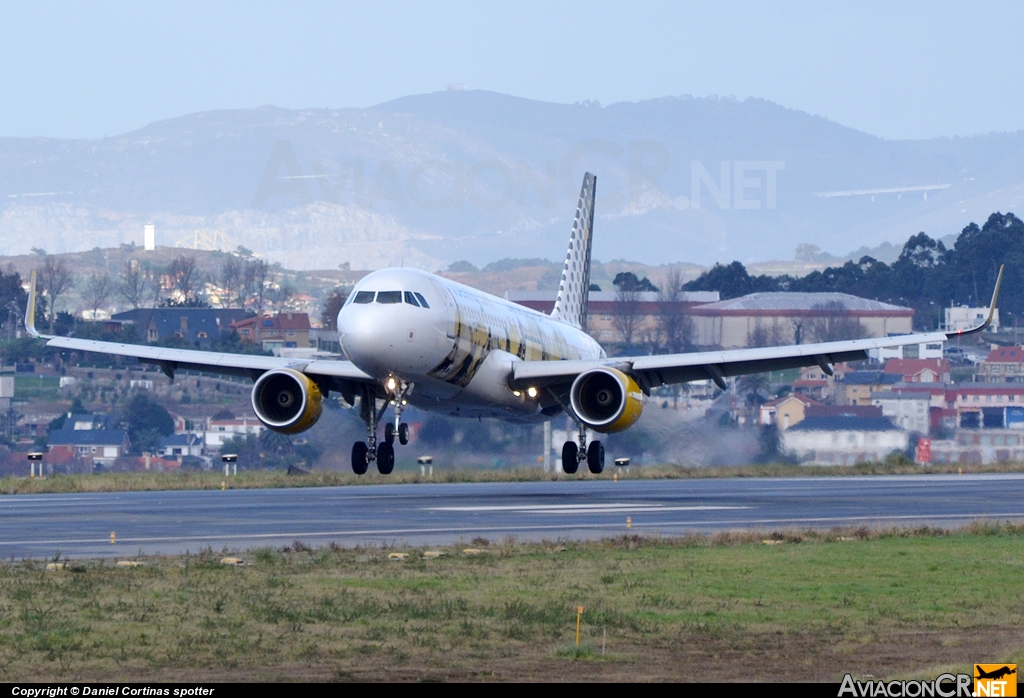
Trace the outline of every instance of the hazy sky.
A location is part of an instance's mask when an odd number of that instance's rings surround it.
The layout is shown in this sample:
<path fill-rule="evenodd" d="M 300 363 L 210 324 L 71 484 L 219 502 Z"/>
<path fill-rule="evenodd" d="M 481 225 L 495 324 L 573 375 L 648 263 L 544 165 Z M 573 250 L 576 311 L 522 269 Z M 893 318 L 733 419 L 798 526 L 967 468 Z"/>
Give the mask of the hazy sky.
<path fill-rule="evenodd" d="M 197 111 L 273 104 L 283 107 L 363 107 L 401 96 L 444 89 L 449 82 L 557 103 L 596 99 L 603 104 L 682 94 L 760 97 L 887 138 L 921 138 L 1024 129 L 1024 97 L 1019 32 L 1024 23 L 1024 2 L 988 2 L 671 2 L 337 2 L 11 2 L 0 0 L 0 136 L 97 137 L 122 133 L 155 121 Z"/>

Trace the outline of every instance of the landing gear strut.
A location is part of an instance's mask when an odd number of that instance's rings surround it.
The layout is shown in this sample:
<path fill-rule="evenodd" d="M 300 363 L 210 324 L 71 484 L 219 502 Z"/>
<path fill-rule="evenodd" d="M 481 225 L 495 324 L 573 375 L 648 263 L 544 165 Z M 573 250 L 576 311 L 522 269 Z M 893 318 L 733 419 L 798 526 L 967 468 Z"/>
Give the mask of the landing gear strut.
<path fill-rule="evenodd" d="M 371 386 L 365 386 L 361 394 L 360 405 L 361 416 L 367 428 L 367 442 L 357 442 L 353 445 L 351 462 L 354 473 L 362 475 L 367 472 L 370 462 L 376 462 L 378 471 L 382 474 L 390 474 L 394 467 L 394 443 L 396 435 L 400 444 L 405 445 L 409 442 L 409 426 L 401 421 L 401 415 L 405 405 L 406 398 L 413 386 L 405 381 L 395 381 L 392 386 L 390 378 L 388 387 L 393 390 L 394 400 L 385 400 L 378 411 L 376 394 Z M 377 427 L 389 404 L 394 404 L 395 410 L 394 421 L 385 424 L 383 441 L 377 443 Z"/>
<path fill-rule="evenodd" d="M 562 471 L 568 474 L 576 473 L 580 464 L 585 460 L 591 473 L 598 474 L 603 471 L 605 457 L 604 448 L 601 442 L 597 440 L 591 441 L 588 448 L 585 427 L 582 423 L 577 423 L 578 429 L 578 442 L 568 441 L 562 447 Z"/>

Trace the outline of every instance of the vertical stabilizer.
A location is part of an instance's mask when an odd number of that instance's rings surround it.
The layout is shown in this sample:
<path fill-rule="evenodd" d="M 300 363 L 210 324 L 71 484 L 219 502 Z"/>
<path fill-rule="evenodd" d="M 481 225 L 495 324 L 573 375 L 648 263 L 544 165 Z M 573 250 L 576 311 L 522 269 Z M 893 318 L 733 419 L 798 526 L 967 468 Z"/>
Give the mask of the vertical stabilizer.
<path fill-rule="evenodd" d="M 596 176 L 588 172 L 584 177 L 557 296 L 551 317 L 575 327 L 585 330 L 586 324 L 589 287 L 592 234 L 596 185 Z"/>

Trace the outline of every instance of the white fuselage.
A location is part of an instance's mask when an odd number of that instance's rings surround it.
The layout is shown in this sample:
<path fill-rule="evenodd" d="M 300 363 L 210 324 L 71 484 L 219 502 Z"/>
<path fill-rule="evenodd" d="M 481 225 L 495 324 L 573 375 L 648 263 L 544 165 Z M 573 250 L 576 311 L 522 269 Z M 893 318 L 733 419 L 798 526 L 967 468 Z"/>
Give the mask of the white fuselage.
<path fill-rule="evenodd" d="M 509 387 L 508 380 L 514 362 L 604 358 L 606 352 L 586 333 L 543 314 L 458 283 L 425 272 L 409 269 L 386 269 L 369 274 L 357 284 L 339 314 L 337 322 L 341 347 L 347 358 L 360 369 L 384 383 L 391 377 L 414 385 L 408 401 L 421 408 L 462 416 L 490 416 L 529 421 L 542 418 L 540 400 Z"/>

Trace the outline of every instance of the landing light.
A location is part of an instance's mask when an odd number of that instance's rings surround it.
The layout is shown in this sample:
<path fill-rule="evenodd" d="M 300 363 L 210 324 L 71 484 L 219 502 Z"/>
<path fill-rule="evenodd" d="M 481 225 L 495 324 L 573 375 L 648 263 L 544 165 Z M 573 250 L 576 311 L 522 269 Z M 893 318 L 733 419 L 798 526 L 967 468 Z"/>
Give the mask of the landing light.
<path fill-rule="evenodd" d="M 517 390 L 515 390 L 514 392 L 513 390 L 513 395 L 517 397 L 521 396 L 521 392 Z"/>
<path fill-rule="evenodd" d="M 536 398 L 538 393 L 537 389 L 533 387 L 529 387 L 527 391 L 527 395 L 531 398 Z"/>
<path fill-rule="evenodd" d="M 397 386 L 397 381 L 392 377 L 386 381 L 386 386 L 389 391 L 394 391 Z"/>

